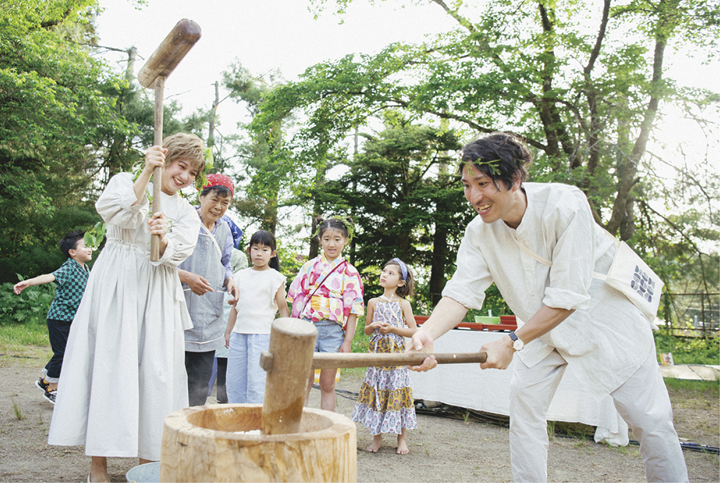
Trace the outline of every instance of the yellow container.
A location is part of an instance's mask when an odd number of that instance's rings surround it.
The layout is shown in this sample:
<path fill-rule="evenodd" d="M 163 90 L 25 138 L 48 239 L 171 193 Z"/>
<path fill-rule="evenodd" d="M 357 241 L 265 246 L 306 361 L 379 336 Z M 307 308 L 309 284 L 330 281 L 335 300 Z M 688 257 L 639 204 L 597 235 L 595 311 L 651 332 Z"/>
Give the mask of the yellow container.
<path fill-rule="evenodd" d="M 319 384 L 320 373 L 320 369 L 316 369 L 314 373 L 314 380 L 316 384 Z M 335 382 L 339 382 L 341 372 L 340 368 L 338 368 L 336 373 Z"/>

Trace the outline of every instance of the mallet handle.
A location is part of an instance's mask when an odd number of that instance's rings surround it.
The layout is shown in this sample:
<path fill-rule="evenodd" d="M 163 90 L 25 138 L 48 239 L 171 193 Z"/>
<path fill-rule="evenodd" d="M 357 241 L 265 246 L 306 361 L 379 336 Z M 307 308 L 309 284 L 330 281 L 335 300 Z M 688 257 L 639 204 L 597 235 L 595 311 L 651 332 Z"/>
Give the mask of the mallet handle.
<path fill-rule="evenodd" d="M 155 79 L 154 86 L 155 101 L 154 112 L 154 145 L 158 146 L 162 146 L 163 138 L 163 114 L 165 76 L 159 76 Z M 162 185 L 163 167 L 158 167 L 154 169 L 153 180 L 153 192 L 152 215 L 161 211 L 161 193 Z M 152 235 L 151 240 L 151 261 L 159 261 L 160 257 L 160 235 Z"/>
<path fill-rule="evenodd" d="M 417 353 L 392 353 L 384 354 L 362 353 L 313 353 L 312 369 L 325 369 L 359 367 L 376 367 L 410 365 L 420 365 L 429 354 L 419 352 Z M 475 353 L 438 353 L 432 354 L 439 364 L 470 363 L 481 363 L 486 361 L 487 355 L 484 351 Z"/>

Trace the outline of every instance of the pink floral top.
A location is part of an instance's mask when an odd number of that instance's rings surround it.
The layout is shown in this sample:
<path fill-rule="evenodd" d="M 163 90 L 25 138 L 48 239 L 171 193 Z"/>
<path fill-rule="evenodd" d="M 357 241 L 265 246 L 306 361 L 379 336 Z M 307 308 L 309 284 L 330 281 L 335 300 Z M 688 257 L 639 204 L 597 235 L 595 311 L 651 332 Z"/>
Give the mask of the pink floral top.
<path fill-rule="evenodd" d="M 357 269 L 340 257 L 329 263 L 323 255 L 305 263 L 292 283 L 288 292 L 288 301 L 293 303 L 292 316 L 296 318 L 306 318 L 315 322 L 326 319 L 331 320 L 343 326 L 349 315 L 354 314 L 360 317 L 364 314 L 363 285 Z M 315 291 L 318 283 L 323 284 Z M 310 301 L 306 300 L 315 292 Z"/>

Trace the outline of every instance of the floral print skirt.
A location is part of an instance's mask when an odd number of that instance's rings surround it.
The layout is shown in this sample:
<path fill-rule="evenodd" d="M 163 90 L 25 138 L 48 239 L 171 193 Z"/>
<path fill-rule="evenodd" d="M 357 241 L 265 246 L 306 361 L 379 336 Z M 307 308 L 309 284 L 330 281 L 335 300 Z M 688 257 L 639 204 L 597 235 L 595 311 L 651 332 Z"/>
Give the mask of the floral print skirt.
<path fill-rule="evenodd" d="M 352 420 L 363 424 L 374 435 L 385 433 L 401 434 L 402 429 L 414 429 L 417 425 L 414 404 L 410 382 L 409 371 L 404 365 L 395 367 L 368 367 L 352 416 Z M 371 352 L 380 353 L 404 352 L 404 343 L 399 344 L 391 337 L 383 337 L 375 341 L 370 341 Z"/>

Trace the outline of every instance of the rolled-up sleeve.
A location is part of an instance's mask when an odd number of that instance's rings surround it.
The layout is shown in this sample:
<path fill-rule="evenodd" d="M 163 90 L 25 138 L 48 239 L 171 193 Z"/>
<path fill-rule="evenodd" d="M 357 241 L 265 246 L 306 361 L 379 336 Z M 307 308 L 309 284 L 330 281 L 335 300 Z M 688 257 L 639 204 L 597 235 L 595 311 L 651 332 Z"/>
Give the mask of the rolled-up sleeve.
<path fill-rule="evenodd" d="M 555 234 L 557 241 L 552 252 L 552 265 L 549 275 L 549 286 L 544 290 L 543 304 L 549 307 L 576 310 L 588 308 L 590 300 L 589 289 L 591 285 L 594 262 L 594 223 L 587 200 L 580 190 L 574 190 L 564 195 L 565 199 L 559 201 L 548 222 L 556 228 Z"/>
<path fill-rule="evenodd" d="M 473 222 L 467 228 L 458 251 L 457 260 L 457 269 L 451 279 L 446 285 L 442 293 L 443 297 L 449 297 L 469 309 L 481 309 L 483 305 L 486 291 L 493 281 L 485 259 L 478 245 L 479 237 Z"/>

